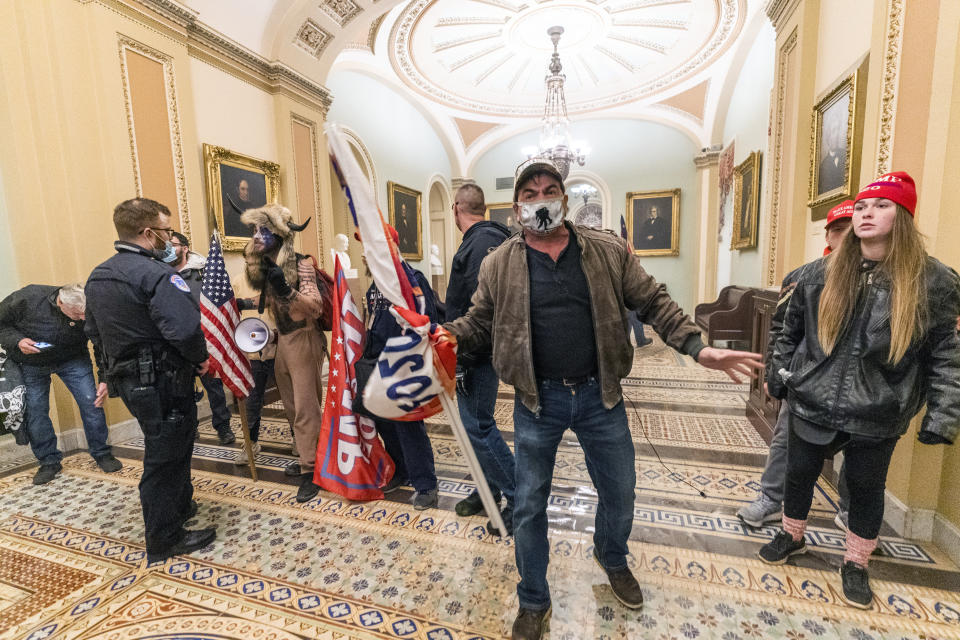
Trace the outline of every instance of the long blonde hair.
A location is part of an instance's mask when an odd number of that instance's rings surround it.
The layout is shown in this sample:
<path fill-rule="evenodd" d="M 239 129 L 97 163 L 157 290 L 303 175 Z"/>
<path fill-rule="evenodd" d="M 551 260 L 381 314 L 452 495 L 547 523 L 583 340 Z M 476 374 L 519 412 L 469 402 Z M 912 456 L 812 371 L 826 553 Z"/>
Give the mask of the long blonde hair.
<path fill-rule="evenodd" d="M 922 336 L 925 331 L 928 312 L 926 280 L 926 253 L 922 238 L 909 212 L 899 204 L 890 235 L 887 254 L 877 267 L 878 272 L 887 277 L 891 284 L 890 307 L 890 326 L 891 336 L 888 363 L 894 366 L 901 360 L 913 340 Z M 825 285 L 819 301 L 817 337 L 825 354 L 829 355 L 837 344 L 855 309 L 860 272 L 859 267 L 862 259 L 860 238 L 851 231 L 845 237 L 837 251 L 828 258 Z"/>

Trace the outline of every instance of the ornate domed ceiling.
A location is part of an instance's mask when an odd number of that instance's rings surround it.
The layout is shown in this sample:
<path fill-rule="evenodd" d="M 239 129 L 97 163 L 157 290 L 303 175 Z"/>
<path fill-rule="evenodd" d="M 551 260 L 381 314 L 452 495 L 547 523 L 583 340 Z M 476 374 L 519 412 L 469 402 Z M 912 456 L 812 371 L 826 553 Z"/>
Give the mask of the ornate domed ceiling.
<path fill-rule="evenodd" d="M 564 68 L 568 111 L 573 114 L 625 104 L 658 92 L 701 72 L 736 39 L 744 17 L 737 0 L 466 0 L 457 1 L 413 0 L 398 15 L 389 38 L 389 56 L 395 72 L 407 86 L 437 102 L 462 111 L 493 116 L 535 117 L 543 111 L 544 79 L 552 48 L 546 29 L 556 24 L 565 29 L 558 48 Z"/>

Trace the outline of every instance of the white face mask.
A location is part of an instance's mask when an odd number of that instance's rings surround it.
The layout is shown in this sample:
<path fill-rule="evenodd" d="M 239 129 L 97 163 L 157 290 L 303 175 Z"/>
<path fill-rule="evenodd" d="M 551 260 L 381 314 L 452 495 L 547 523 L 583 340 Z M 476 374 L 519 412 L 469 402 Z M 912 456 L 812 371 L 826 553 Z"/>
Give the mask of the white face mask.
<path fill-rule="evenodd" d="M 523 227 L 539 234 L 547 234 L 562 224 L 566 212 L 562 198 L 520 203 L 520 221 Z"/>

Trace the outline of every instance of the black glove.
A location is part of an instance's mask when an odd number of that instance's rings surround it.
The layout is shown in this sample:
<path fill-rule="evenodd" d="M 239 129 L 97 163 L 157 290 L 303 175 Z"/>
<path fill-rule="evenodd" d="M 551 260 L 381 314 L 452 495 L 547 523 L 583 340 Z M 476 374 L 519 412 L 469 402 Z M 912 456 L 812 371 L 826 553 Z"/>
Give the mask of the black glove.
<path fill-rule="evenodd" d="M 256 308 L 252 298 L 238 298 L 236 299 L 238 310 L 242 311 L 251 310 Z"/>
<path fill-rule="evenodd" d="M 265 278 L 277 295 L 281 298 L 289 298 L 293 290 L 286 281 L 282 268 L 277 265 L 272 259 L 267 256 L 263 256 L 262 261 Z"/>
<path fill-rule="evenodd" d="M 456 371 L 456 390 L 458 394 L 468 395 L 467 386 L 469 383 L 470 373 L 470 369 L 461 366 L 457 366 Z"/>
<path fill-rule="evenodd" d="M 930 445 L 951 444 L 949 440 L 938 434 L 928 431 L 921 431 L 918 435 L 918 439 L 920 443 Z"/>

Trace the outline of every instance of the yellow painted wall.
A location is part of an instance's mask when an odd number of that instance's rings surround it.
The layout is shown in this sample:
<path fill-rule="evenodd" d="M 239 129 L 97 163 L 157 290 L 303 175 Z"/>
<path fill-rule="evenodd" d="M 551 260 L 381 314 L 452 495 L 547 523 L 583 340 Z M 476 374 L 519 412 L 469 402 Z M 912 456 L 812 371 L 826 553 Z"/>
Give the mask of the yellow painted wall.
<path fill-rule="evenodd" d="M 870 51 L 875 0 L 820 0 L 817 64 L 815 70 L 816 78 L 814 88 L 816 94 L 821 95 L 827 91 L 865 54 Z"/>
<path fill-rule="evenodd" d="M 156 148 L 177 154 L 168 132 L 145 131 L 131 144 L 118 39 L 126 37 L 165 58 L 173 81 L 172 106 L 179 122 L 182 175 L 186 193 L 185 212 L 196 249 L 206 251 L 210 231 L 203 178 L 202 142 L 209 142 L 281 164 L 281 200 L 295 203 L 291 112 L 316 123 L 318 162 L 323 164 L 319 211 L 331 210 L 322 113 L 279 93 L 274 95 L 189 55 L 185 35 L 178 27 L 116 3 L 40 2 L 33 0 L 7 0 L 0 4 L 0 121 L 15 125 L 0 128 L 0 192 L 12 250 L 4 258 L 13 263 L 0 296 L 29 283 L 84 282 L 92 268 L 113 254 L 112 209 L 118 202 L 137 195 L 134 153 L 155 153 Z M 80 427 L 79 413 L 62 384 L 55 381 L 52 405 L 53 420 L 60 429 Z M 302 248 L 316 255 L 333 237 L 318 235 L 318 229 L 332 229 L 332 221 L 319 225 L 313 220 Z M 107 403 L 108 422 L 112 424 L 130 417 L 118 399 Z M 170 195 L 172 187 L 168 170 L 161 188 Z M 239 258 L 231 255 L 227 262 L 237 263 Z M 177 202 L 164 202 L 175 211 Z M 146 70 L 156 74 L 156 64 Z"/>

